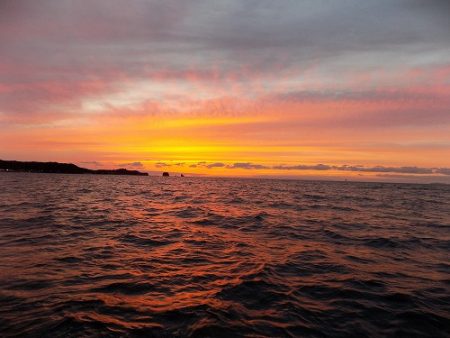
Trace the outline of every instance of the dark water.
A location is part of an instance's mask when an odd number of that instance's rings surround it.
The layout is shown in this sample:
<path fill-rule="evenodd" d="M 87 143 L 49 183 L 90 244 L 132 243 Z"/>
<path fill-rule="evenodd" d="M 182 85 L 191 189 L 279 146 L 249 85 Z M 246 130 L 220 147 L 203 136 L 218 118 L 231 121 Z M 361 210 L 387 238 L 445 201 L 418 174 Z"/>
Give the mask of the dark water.
<path fill-rule="evenodd" d="M 186 336 L 201 337 L 357 337 L 415 336 L 449 337 L 450 328 L 450 186 L 360 183 L 303 182 L 299 181 L 61 175 L 1 173 L 0 178 L 0 336 L 91 337 L 124 336 L 168 337 Z"/>

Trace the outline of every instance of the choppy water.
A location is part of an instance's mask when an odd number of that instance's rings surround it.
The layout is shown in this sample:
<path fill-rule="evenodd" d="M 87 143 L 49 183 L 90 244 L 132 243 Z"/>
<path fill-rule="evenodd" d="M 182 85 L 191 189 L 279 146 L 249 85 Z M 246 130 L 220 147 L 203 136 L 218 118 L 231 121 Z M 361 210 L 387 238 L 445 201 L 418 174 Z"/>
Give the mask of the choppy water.
<path fill-rule="evenodd" d="M 105 337 L 109 336 L 184 337 L 298 337 L 357 336 L 361 337 L 414 336 L 445 337 L 450 333 L 450 186 L 361 183 L 304 182 L 300 181 L 98 176 L 3 173 L 0 177 L 0 336 Z"/>

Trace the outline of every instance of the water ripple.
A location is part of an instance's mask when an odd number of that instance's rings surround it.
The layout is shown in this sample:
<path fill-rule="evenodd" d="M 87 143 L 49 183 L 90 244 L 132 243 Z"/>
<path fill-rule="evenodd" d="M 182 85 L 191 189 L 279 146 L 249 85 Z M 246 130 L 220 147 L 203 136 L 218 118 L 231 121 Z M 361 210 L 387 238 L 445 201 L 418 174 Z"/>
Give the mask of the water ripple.
<path fill-rule="evenodd" d="M 45 175 L 18 173 L 0 173 L 0 336 L 162 337 L 379 337 L 396 336 L 447 337 L 450 330 L 450 269 L 448 253 L 450 249 L 450 187 L 443 185 L 427 185 L 192 178 L 122 177 L 79 175 Z"/>

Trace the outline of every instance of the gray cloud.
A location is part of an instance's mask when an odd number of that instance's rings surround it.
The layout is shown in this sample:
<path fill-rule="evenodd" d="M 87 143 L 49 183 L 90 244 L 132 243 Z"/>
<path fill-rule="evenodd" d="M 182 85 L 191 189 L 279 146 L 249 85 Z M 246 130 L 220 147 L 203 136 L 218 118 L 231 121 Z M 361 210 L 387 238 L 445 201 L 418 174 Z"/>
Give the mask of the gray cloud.
<path fill-rule="evenodd" d="M 175 167 L 173 166 L 181 167 L 185 165 L 185 163 L 183 162 L 168 163 L 164 162 L 158 162 L 154 164 L 156 165 L 154 166 L 159 167 Z"/>
<path fill-rule="evenodd" d="M 393 167 L 380 166 L 368 167 L 356 165 L 344 165 L 338 166 L 332 165 L 318 164 L 316 165 L 297 165 L 291 166 L 281 165 L 272 167 L 273 169 L 282 170 L 334 170 L 339 171 L 360 172 L 387 173 L 417 174 L 421 175 L 426 174 L 432 174 L 434 173 L 439 174 L 450 175 L 450 172 L 446 171 L 450 169 L 443 168 L 439 169 L 433 168 L 426 168 L 413 166 Z"/>
<path fill-rule="evenodd" d="M 393 167 L 377 166 L 373 167 L 353 166 L 345 165 L 343 166 L 333 166 L 332 168 L 336 170 L 346 171 L 367 172 L 381 172 L 379 173 L 388 172 L 394 173 L 415 174 L 431 174 L 437 171 L 431 168 L 422 168 L 413 166 L 409 167 Z"/>
<path fill-rule="evenodd" d="M 118 165 L 121 166 L 126 167 L 131 168 L 129 167 L 134 168 L 142 168 L 145 166 L 140 162 L 132 162 L 130 163 L 123 163 Z"/>
<path fill-rule="evenodd" d="M 214 168 L 218 168 L 225 167 L 225 164 L 220 162 L 216 162 L 214 163 L 206 164 L 205 167 L 209 169 Z"/>
<path fill-rule="evenodd" d="M 3 66 L 0 73 L 0 84 L 12 86 L 12 91 L 0 92 L 0 109 L 10 120 L 19 114 L 23 115 L 20 121 L 47 114 L 49 119 L 67 118 L 67 112 L 61 106 L 74 112 L 81 107 L 81 98 L 97 93 L 114 92 L 114 83 L 144 78 L 151 79 L 157 71 L 183 80 L 188 72 L 195 71 L 200 80 L 226 82 L 230 76 L 236 81 L 249 81 L 249 74 L 259 74 L 277 79 L 284 69 L 299 75 L 311 67 L 331 65 L 334 74 L 346 73 L 349 67 L 362 70 L 373 69 L 387 69 L 394 63 L 414 65 L 421 60 L 444 63 L 448 61 L 449 53 L 446 47 L 450 44 L 449 21 L 447 16 L 448 2 L 435 0 L 389 0 L 367 1 L 349 0 L 326 2 L 313 0 L 293 1 L 250 0 L 246 1 L 196 1 L 192 0 L 140 1 L 96 0 L 85 3 L 66 0 L 57 1 L 5 0 L 0 3 L 0 56 Z M 322 94 L 287 92 L 285 97 L 322 97 Z M 382 53 L 375 58 L 359 57 L 358 53 Z M 347 96 L 351 100 L 358 99 L 359 94 Z M 48 114 L 49 106 L 54 106 L 54 114 Z"/>
<path fill-rule="evenodd" d="M 269 169 L 270 167 L 263 165 L 246 162 L 240 162 L 225 166 L 230 169 L 257 169 L 255 170 L 262 169 Z"/>
<path fill-rule="evenodd" d="M 439 168 L 433 171 L 436 173 L 437 173 L 445 175 L 450 176 L 450 168 Z"/>
<path fill-rule="evenodd" d="M 445 168 L 441 169 L 431 168 L 418 167 L 414 166 L 390 167 L 381 166 L 369 167 L 349 165 L 343 165 L 341 166 L 329 166 L 329 170 L 345 171 L 360 172 L 385 173 L 413 174 L 417 175 L 436 174 L 450 175 L 450 172 L 447 172 Z"/>
<path fill-rule="evenodd" d="M 424 92 L 420 93 L 403 89 L 389 90 L 384 90 L 380 89 L 376 90 L 360 90 L 356 89 L 352 90 L 347 89 L 343 90 L 338 89 L 333 91 L 329 90 L 311 91 L 303 90 L 299 91 L 282 93 L 274 97 L 275 99 L 299 102 L 325 102 L 329 101 L 334 102 L 348 101 L 352 102 L 384 102 L 388 101 L 401 102 L 409 101 L 414 102 L 419 101 L 424 102 L 434 103 L 438 100 L 443 100 L 450 101 L 450 98 L 442 94 L 431 92 Z"/>
<path fill-rule="evenodd" d="M 207 162 L 203 161 L 199 162 L 198 163 L 189 165 L 190 168 L 205 167 L 207 166 Z"/>
<path fill-rule="evenodd" d="M 270 166 L 246 162 L 240 162 L 226 165 L 226 164 L 219 162 L 207 164 L 202 162 L 202 165 L 195 165 L 195 167 L 202 166 L 209 169 L 219 167 L 225 167 L 228 169 L 241 169 L 256 170 L 269 169 L 290 171 L 294 170 L 327 171 L 332 171 L 330 170 L 339 171 L 357 172 L 378 173 L 393 173 L 400 174 L 423 175 L 437 174 L 440 175 L 450 176 L 450 168 L 429 168 L 413 166 L 390 167 L 384 166 L 377 166 L 369 167 L 357 165 L 329 165 L 325 164 L 307 165 L 280 165 Z"/>
<path fill-rule="evenodd" d="M 282 170 L 330 170 L 334 167 L 322 164 L 318 164 L 316 165 L 296 165 L 290 166 L 282 165 L 274 166 L 273 169 Z"/>

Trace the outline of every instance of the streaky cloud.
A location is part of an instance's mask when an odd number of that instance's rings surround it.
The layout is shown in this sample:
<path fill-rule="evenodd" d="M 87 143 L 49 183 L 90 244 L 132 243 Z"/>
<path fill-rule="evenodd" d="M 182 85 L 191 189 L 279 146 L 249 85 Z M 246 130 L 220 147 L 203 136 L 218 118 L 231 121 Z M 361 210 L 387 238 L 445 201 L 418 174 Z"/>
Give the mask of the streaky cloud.
<path fill-rule="evenodd" d="M 247 162 L 239 162 L 229 165 L 227 165 L 226 168 L 231 169 L 257 169 L 255 170 L 262 169 L 270 169 L 270 167 L 263 165 L 259 164 L 255 164 Z"/>
<path fill-rule="evenodd" d="M 138 168 L 142 168 L 144 167 L 143 163 L 139 162 L 132 162 L 128 163 L 122 163 L 118 165 L 120 166 L 127 167 Z"/>
<path fill-rule="evenodd" d="M 433 174 L 440 175 L 450 176 L 450 168 L 431 168 L 412 166 L 389 167 L 380 165 L 370 167 L 359 165 L 329 165 L 325 164 L 305 165 L 277 165 L 271 166 L 248 162 L 239 162 L 231 164 L 226 164 L 221 162 L 209 163 L 202 162 L 202 166 L 209 169 L 216 168 L 236 169 L 257 170 L 269 170 L 267 169 L 286 171 L 339 171 L 356 172 L 379 173 L 393 173 L 402 174 L 425 175 Z M 199 167 L 198 163 L 190 167 Z"/>
<path fill-rule="evenodd" d="M 214 162 L 216 163 L 213 163 L 205 165 L 205 167 L 209 169 L 216 168 L 221 168 L 227 166 L 223 163 L 219 162 Z"/>
<path fill-rule="evenodd" d="M 278 170 L 330 170 L 334 167 L 328 165 L 322 164 L 318 164 L 316 165 L 294 165 L 290 166 L 282 165 L 274 166 L 271 168 Z"/>

